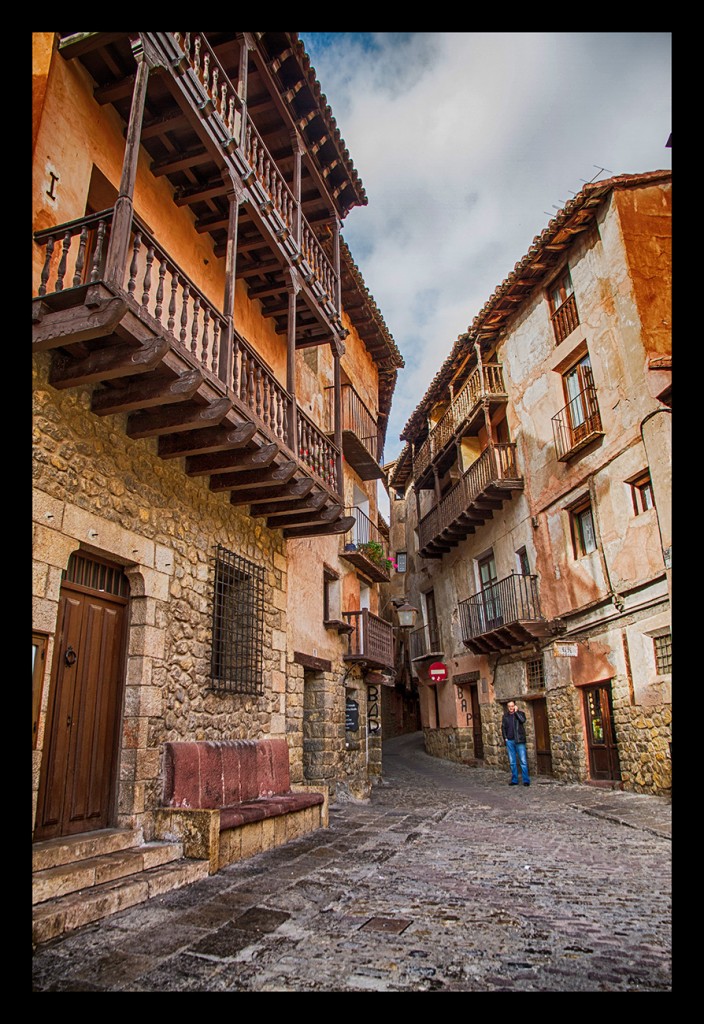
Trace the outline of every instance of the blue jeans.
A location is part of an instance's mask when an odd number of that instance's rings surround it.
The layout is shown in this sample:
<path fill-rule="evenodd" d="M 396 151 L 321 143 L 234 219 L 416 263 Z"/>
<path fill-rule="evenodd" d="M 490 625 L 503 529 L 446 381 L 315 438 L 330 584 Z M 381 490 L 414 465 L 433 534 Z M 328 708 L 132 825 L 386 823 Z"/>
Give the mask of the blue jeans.
<path fill-rule="evenodd" d="M 505 739 L 511 772 L 511 782 L 518 783 L 518 762 L 520 764 L 522 780 L 525 784 L 530 782 L 527 762 L 526 743 L 519 743 L 514 740 Z"/>

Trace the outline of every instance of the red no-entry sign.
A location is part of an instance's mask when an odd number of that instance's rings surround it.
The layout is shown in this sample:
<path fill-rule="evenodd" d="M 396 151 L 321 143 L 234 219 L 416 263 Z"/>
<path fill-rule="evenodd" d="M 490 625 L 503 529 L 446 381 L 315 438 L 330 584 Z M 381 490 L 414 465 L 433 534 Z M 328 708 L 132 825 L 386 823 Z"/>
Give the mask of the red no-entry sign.
<path fill-rule="evenodd" d="M 447 679 L 448 673 L 446 665 L 440 662 L 435 662 L 430 665 L 429 670 L 430 679 L 435 682 L 444 681 Z"/>

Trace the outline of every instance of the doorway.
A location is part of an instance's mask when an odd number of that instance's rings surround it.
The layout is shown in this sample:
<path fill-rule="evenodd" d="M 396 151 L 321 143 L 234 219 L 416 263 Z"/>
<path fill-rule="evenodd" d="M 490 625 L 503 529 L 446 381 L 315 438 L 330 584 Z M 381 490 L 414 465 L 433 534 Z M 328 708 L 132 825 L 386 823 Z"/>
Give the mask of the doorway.
<path fill-rule="evenodd" d="M 474 757 L 482 761 L 484 757 L 480 706 L 478 696 L 478 688 L 476 684 L 470 684 L 469 689 L 470 690 L 472 723 Z"/>
<path fill-rule="evenodd" d="M 535 739 L 536 761 L 536 770 L 538 775 L 552 775 L 552 761 L 546 699 L 538 698 L 531 701 L 533 716 L 533 726 Z"/>
<path fill-rule="evenodd" d="M 596 780 L 621 781 L 618 751 L 613 722 L 613 711 L 610 684 L 587 687 L 583 692 L 589 762 L 590 779 Z"/>
<path fill-rule="evenodd" d="M 61 585 L 51 683 L 52 691 L 47 714 L 35 838 L 41 840 L 105 828 L 113 822 L 116 799 L 117 773 L 125 662 L 129 584 L 120 566 L 80 553 L 73 553 Z"/>

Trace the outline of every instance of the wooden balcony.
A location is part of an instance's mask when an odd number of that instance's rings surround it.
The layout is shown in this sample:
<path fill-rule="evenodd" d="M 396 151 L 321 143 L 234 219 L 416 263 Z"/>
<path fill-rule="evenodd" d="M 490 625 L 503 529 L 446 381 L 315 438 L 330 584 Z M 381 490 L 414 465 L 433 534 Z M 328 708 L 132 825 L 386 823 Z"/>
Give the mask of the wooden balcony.
<path fill-rule="evenodd" d="M 523 489 L 523 479 L 519 476 L 515 458 L 515 443 L 490 444 L 437 505 L 420 520 L 418 528 L 419 538 L 419 554 L 426 558 L 440 558 L 477 529 L 509 500 L 515 492 Z"/>
<path fill-rule="evenodd" d="M 250 297 L 261 302 L 263 315 L 274 320 L 276 333 L 287 335 L 292 272 L 296 282 L 296 346 L 329 344 L 331 337 L 342 339 L 346 333 L 340 318 L 340 276 L 324 247 L 335 206 L 340 217 L 360 200 L 340 161 L 325 150 L 335 169 L 326 175 L 317 153 L 304 160 L 292 150 L 291 133 L 296 102 L 285 115 L 282 87 L 261 39 L 250 50 L 241 33 L 62 33 L 58 50 L 65 59 L 79 61 L 95 83 L 94 96 L 99 105 L 111 104 L 125 124 L 129 123 L 136 67 L 131 36 L 138 36 L 150 67 L 144 117 L 137 141 L 150 158 L 152 175 L 166 178 L 173 187 L 175 206 L 190 208 L 197 233 L 211 235 L 216 257 L 230 257 L 233 240 L 238 279 L 245 278 Z M 278 63 L 291 58 L 291 49 L 278 56 Z M 307 80 L 299 101 L 311 88 Z M 274 46 L 277 34 L 265 34 Z M 233 189 L 240 197 L 232 208 Z M 233 209 L 237 225 L 233 236 Z"/>
<path fill-rule="evenodd" d="M 493 584 L 459 604 L 460 623 L 463 643 L 475 654 L 489 654 L 516 650 L 562 632 L 564 628 L 559 620 L 546 620 L 541 613 L 538 592 L 538 578 L 534 575 L 513 574 Z"/>
<path fill-rule="evenodd" d="M 390 562 L 388 558 L 388 540 L 362 510 L 356 507 L 345 509 L 347 517 L 354 520 L 349 540 L 345 545 L 340 557 L 352 565 L 372 581 L 382 583 L 390 581 Z"/>
<path fill-rule="evenodd" d="M 377 422 L 351 384 L 343 384 L 341 389 L 342 407 L 342 448 L 346 460 L 363 480 L 380 479 L 384 474 L 380 463 L 383 457 L 380 447 L 380 438 Z M 334 435 L 334 389 L 329 386 L 326 390 L 326 428 L 329 435 Z"/>
<path fill-rule="evenodd" d="M 420 447 L 413 455 L 413 472 L 416 483 L 422 486 L 433 463 L 441 463 L 445 454 L 450 463 L 455 459 L 454 451 L 448 451 L 449 444 L 456 438 L 474 431 L 486 403 L 490 415 L 499 404 L 504 404 L 508 399 L 503 380 L 502 364 L 494 363 L 476 367 L 441 417 L 433 427 Z"/>
<path fill-rule="evenodd" d="M 394 668 L 394 648 L 393 627 L 388 622 L 366 609 L 342 613 L 344 621 L 355 628 L 348 636 L 348 652 L 343 657 L 343 661 L 363 663 L 372 668 Z"/>
<path fill-rule="evenodd" d="M 595 386 L 591 385 L 586 387 L 561 410 L 552 420 L 557 461 L 567 461 L 579 451 L 605 434 L 602 427 Z"/>
<path fill-rule="evenodd" d="M 442 658 L 444 653 L 438 625 L 425 625 L 411 631 L 409 635 L 409 653 L 412 661 L 435 658 Z"/>
<path fill-rule="evenodd" d="M 347 532 L 355 521 L 343 515 L 338 450 L 324 431 L 306 416 L 263 360 L 233 328 L 231 321 L 202 293 L 136 217 L 132 219 L 125 287 L 106 279 L 106 255 L 115 212 L 108 210 L 36 233 L 33 240 L 44 252 L 39 290 L 33 301 L 33 351 L 52 351 L 49 382 L 58 389 L 94 385 L 90 409 L 97 415 L 127 413 L 126 430 L 131 438 L 157 437 L 159 455 L 165 459 L 185 456 L 188 475 L 209 475 L 211 491 L 229 491 L 232 505 L 250 505 L 250 512 L 291 537 Z"/>
<path fill-rule="evenodd" d="M 579 320 L 574 293 L 571 293 L 559 307 L 550 316 L 557 345 L 564 340 L 579 324 Z"/>

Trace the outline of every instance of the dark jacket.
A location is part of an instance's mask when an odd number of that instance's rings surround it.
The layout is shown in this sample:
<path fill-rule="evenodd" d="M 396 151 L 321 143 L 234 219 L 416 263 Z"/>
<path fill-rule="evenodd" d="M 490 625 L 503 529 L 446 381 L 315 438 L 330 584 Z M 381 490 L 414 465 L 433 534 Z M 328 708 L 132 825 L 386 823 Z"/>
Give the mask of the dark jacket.
<path fill-rule="evenodd" d="M 526 743 L 526 734 L 524 726 L 526 719 L 525 713 L 517 709 L 513 716 L 514 722 L 514 740 L 519 743 Z M 502 736 L 505 741 L 507 737 L 506 729 L 508 720 L 511 718 L 510 712 L 506 711 L 503 716 L 501 726 Z"/>

